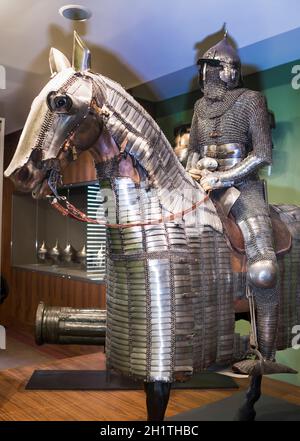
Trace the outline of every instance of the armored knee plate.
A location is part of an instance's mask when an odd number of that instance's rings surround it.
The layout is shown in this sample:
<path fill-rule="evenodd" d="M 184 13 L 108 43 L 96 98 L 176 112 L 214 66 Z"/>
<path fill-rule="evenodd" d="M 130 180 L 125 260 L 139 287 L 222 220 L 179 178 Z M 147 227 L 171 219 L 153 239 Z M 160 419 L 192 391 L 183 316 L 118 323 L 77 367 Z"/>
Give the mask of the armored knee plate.
<path fill-rule="evenodd" d="M 271 260 L 265 260 L 261 261 L 258 261 L 249 265 L 248 272 L 248 276 L 250 283 L 256 287 L 261 288 L 273 288 L 276 286 L 277 280 L 278 271 L 278 267 L 277 263 Z"/>

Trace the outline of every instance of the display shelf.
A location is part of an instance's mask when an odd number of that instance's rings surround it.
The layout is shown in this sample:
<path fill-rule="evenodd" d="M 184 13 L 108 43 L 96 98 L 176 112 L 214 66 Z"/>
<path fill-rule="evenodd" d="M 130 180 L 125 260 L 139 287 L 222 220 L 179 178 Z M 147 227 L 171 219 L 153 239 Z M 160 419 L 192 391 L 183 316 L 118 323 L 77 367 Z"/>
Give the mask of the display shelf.
<path fill-rule="evenodd" d="M 106 234 L 105 227 L 99 226 L 96 232 L 94 224 L 85 223 L 62 216 L 58 211 L 54 210 L 46 200 L 39 201 L 32 199 L 31 195 L 13 193 L 12 220 L 12 230 L 11 251 L 13 267 L 47 274 L 51 274 L 70 279 L 76 279 L 82 281 L 91 281 L 97 283 L 102 283 L 105 276 L 105 264 Z M 60 189 L 60 193 L 81 210 L 87 213 L 89 217 L 95 218 L 101 210 L 98 203 L 99 189 L 98 183 L 87 183 L 83 185 L 71 186 Z"/>
<path fill-rule="evenodd" d="M 105 284 L 104 278 L 99 280 L 98 276 L 94 278 L 92 274 L 88 274 L 86 270 L 78 268 L 64 267 L 57 266 L 53 265 L 37 264 L 20 264 L 16 265 L 13 265 L 14 268 L 31 271 L 36 271 L 47 274 L 51 274 L 60 277 L 68 279 L 75 279 L 83 281 L 88 281 L 99 284 Z"/>

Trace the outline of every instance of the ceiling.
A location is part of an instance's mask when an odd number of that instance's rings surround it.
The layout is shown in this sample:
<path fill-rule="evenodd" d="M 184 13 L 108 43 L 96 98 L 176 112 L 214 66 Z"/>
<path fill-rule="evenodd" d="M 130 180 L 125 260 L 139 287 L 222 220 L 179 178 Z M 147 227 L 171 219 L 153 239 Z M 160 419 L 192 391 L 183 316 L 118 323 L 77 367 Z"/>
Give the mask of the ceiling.
<path fill-rule="evenodd" d="M 144 83 L 150 83 L 178 71 L 182 72 L 193 67 L 198 54 L 210 44 L 214 44 L 221 36 L 223 23 L 226 22 L 230 34 L 246 59 L 255 69 L 264 69 L 287 61 L 296 54 L 297 42 L 291 43 L 295 50 L 281 51 L 268 49 L 268 54 L 262 55 L 260 45 L 256 54 L 255 45 L 263 41 L 270 41 L 280 34 L 285 35 L 300 27 L 300 0 L 252 0 L 246 3 L 239 0 L 84 0 L 78 0 L 78 4 L 86 5 L 94 14 L 88 22 L 76 23 L 75 28 L 81 35 L 91 50 L 93 69 L 122 83 L 125 88 L 132 88 Z M 7 75 L 6 90 L 0 90 L 0 116 L 6 117 L 7 132 L 14 131 L 22 126 L 32 100 L 49 76 L 48 59 L 49 48 L 53 46 L 63 51 L 67 56 L 71 56 L 73 23 L 57 14 L 59 7 L 69 2 L 60 0 L 1 0 L 0 31 L 0 63 L 5 67 Z M 185 89 L 181 86 L 168 91 L 168 95 L 183 93 L 188 87 L 188 78 L 180 79 L 187 82 Z M 156 98 L 161 99 L 167 97 L 162 94 Z"/>

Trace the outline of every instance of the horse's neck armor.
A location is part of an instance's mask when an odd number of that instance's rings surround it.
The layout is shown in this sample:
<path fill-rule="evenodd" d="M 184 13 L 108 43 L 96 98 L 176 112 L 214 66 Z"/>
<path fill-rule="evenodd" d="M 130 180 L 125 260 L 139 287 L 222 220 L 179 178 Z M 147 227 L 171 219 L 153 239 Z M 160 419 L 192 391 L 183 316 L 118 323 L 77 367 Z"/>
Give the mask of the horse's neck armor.
<path fill-rule="evenodd" d="M 176 157 L 169 143 L 156 123 L 141 106 L 116 83 L 102 76 L 100 81 L 105 82 L 106 96 L 105 106 L 110 110 L 110 116 L 105 121 L 106 127 L 119 147 L 126 142 L 126 150 L 146 172 L 151 187 L 157 191 L 160 203 L 170 214 L 190 208 L 195 202 L 199 202 L 205 195 L 204 191 L 200 188 L 186 172 Z M 208 201 L 197 212 L 198 225 L 210 226 L 217 231 L 222 232 L 222 226 L 212 202 Z"/>

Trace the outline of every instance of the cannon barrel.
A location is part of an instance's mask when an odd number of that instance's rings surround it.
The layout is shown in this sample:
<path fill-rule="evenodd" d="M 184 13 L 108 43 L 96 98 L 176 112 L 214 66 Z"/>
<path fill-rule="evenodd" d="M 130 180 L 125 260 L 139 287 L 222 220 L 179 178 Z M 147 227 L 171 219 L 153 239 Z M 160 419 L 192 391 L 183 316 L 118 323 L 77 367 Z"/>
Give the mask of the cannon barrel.
<path fill-rule="evenodd" d="M 46 306 L 44 302 L 40 302 L 36 314 L 35 339 L 37 344 L 41 345 L 45 343 L 56 344 L 71 344 L 94 345 L 104 345 L 106 332 L 106 310 L 96 309 L 77 309 L 69 307 L 64 307 Z"/>

